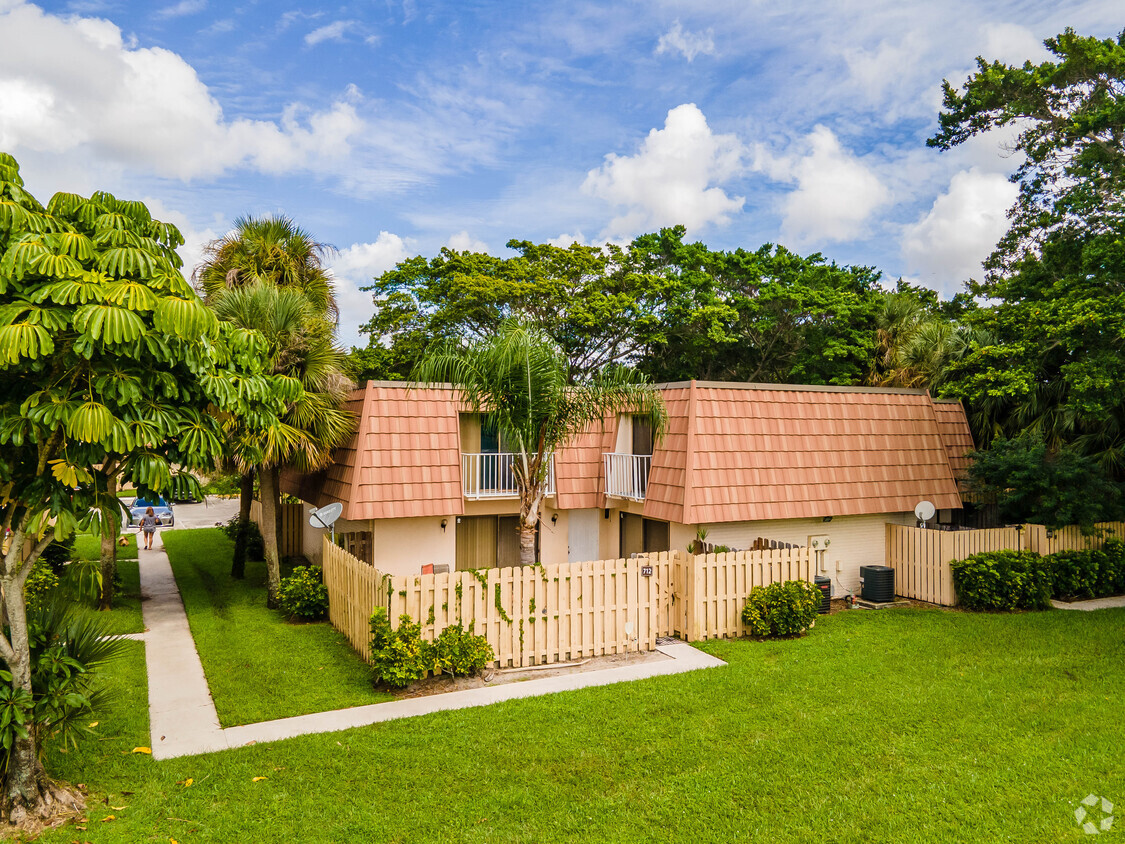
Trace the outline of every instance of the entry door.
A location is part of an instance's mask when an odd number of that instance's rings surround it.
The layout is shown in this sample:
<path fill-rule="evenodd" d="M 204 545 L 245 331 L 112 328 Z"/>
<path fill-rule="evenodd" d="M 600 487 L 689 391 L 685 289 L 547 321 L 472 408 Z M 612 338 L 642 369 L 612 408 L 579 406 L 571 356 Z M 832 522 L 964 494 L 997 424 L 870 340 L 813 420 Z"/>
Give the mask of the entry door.
<path fill-rule="evenodd" d="M 473 517 L 463 516 L 457 518 L 456 531 L 456 570 L 465 570 L 495 567 L 497 561 L 497 520 L 495 516 Z"/>
<path fill-rule="evenodd" d="M 591 561 L 600 559 L 600 545 L 599 540 L 601 511 L 595 509 L 570 511 L 568 515 L 568 559 L 570 563 Z"/>
<path fill-rule="evenodd" d="M 519 566 L 520 560 L 519 516 L 499 516 L 497 520 L 497 531 L 496 566 L 501 567 Z"/>
<path fill-rule="evenodd" d="M 620 558 L 629 559 L 635 553 L 641 553 L 645 551 L 644 544 L 644 519 L 639 515 L 622 512 L 620 520 Z"/>

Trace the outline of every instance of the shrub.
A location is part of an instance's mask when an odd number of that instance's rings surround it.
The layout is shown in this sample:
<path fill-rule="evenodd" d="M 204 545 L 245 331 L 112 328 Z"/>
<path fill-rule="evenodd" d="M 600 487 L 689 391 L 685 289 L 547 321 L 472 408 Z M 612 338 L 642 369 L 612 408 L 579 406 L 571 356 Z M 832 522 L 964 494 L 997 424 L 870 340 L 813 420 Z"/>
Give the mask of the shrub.
<path fill-rule="evenodd" d="M 756 587 L 751 591 L 742 613 L 742 619 L 752 635 L 762 637 L 779 637 L 799 635 L 809 628 L 815 621 L 822 599 L 822 593 L 814 584 L 800 579 Z"/>
<path fill-rule="evenodd" d="M 1068 600 L 1078 600 L 1105 597 L 1125 592 L 1125 544 L 1115 538 L 1107 540 L 1103 549 L 1097 550 L 1064 551 L 1055 553 L 1048 558 L 1052 575 L 1054 596 Z"/>
<path fill-rule="evenodd" d="M 1102 550 L 1105 558 L 1104 567 L 1100 575 L 1098 588 L 1101 596 L 1125 594 L 1125 542 L 1116 538 L 1111 538 L 1106 541 Z"/>
<path fill-rule="evenodd" d="M 260 529 L 257 523 L 251 520 L 246 523 L 246 551 L 247 559 L 260 562 L 265 560 L 264 541 Z M 237 515 L 220 528 L 232 541 L 237 541 L 240 522 Z"/>
<path fill-rule="evenodd" d="M 1037 610 L 1049 607 L 1052 591 L 1052 574 L 1050 562 L 1033 552 L 1003 550 L 978 554 L 950 564 L 959 602 L 968 609 L 1009 611 L 1016 610 Z"/>
<path fill-rule="evenodd" d="M 280 580 L 278 599 L 280 608 L 287 616 L 313 620 L 326 618 L 329 608 L 329 597 L 327 588 L 322 581 L 322 570 L 317 566 L 300 566 L 293 569 L 291 575 Z"/>
<path fill-rule="evenodd" d="M 442 672 L 454 676 L 473 676 L 478 674 L 495 659 L 494 653 L 485 636 L 474 635 L 474 622 L 470 622 L 468 629 L 464 629 L 460 623 L 445 628 L 435 643 L 435 658 L 437 669 Z"/>
<path fill-rule="evenodd" d="M 11 675 L 4 662 L 0 659 L 0 678 L 3 682 L 5 694 L 0 702 L 0 769 L 7 770 L 9 753 L 18 734 L 32 732 L 39 741 L 57 735 L 64 745 L 75 745 L 80 735 L 91 733 L 90 715 L 106 702 L 107 695 L 98 680 L 96 669 L 116 656 L 124 641 L 119 637 L 106 635 L 103 617 L 93 614 L 75 615 L 71 606 L 60 600 L 49 600 L 28 608 L 27 620 L 31 661 L 31 693 L 10 690 Z"/>
<path fill-rule="evenodd" d="M 400 688 L 423 678 L 435 668 L 434 645 L 421 639 L 421 626 L 413 622 L 409 615 L 401 615 L 398 629 L 392 629 L 386 610 L 377 607 L 370 618 L 371 652 L 375 681 Z"/>
<path fill-rule="evenodd" d="M 46 562 L 57 577 L 62 575 L 67 562 L 71 561 L 74 557 L 75 538 L 71 536 L 66 541 L 55 540 L 42 551 L 40 559 Z"/>
<path fill-rule="evenodd" d="M 58 587 L 60 582 L 49 563 L 40 557 L 33 565 L 24 586 L 25 599 L 29 613 L 46 603 Z"/>

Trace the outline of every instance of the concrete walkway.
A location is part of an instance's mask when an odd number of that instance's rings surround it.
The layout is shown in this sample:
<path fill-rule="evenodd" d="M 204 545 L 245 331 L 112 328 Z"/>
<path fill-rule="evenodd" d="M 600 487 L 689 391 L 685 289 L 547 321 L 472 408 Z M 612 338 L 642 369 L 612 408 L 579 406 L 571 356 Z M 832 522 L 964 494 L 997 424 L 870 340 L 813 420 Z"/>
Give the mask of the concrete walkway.
<path fill-rule="evenodd" d="M 155 759 L 175 758 L 309 734 L 342 730 L 442 711 L 484 706 L 499 702 L 721 666 L 726 663 L 683 643 L 662 644 L 656 649 L 671 659 L 522 681 L 326 712 L 221 729 L 175 580 L 158 531 L 153 551 L 139 551 L 146 652 L 152 752 Z"/>
<path fill-rule="evenodd" d="M 1112 608 L 1118 608 L 1125 607 L 1125 596 L 1116 596 L 1104 598 L 1072 602 L 1052 601 L 1052 605 L 1057 609 L 1070 610 L 1089 611 Z"/>

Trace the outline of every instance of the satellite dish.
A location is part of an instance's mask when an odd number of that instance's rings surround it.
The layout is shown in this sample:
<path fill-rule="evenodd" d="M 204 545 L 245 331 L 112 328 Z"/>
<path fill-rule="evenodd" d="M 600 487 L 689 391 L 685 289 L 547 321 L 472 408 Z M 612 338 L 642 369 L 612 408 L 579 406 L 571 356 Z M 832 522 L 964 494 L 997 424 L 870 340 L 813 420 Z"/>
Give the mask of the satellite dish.
<path fill-rule="evenodd" d="M 933 503 L 927 500 L 923 500 L 917 504 L 914 510 L 915 515 L 920 521 L 925 522 L 934 517 L 936 509 Z"/>
<path fill-rule="evenodd" d="M 328 528 L 341 516 L 343 508 L 342 503 L 337 502 L 333 502 L 321 508 L 315 508 L 310 511 L 310 526 Z"/>

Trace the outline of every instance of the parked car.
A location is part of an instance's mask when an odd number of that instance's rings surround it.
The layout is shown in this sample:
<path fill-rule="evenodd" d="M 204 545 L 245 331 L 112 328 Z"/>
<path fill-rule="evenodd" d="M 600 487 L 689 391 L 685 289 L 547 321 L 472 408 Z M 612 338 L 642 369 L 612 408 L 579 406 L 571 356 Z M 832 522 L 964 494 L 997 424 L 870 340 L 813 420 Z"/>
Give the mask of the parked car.
<path fill-rule="evenodd" d="M 130 525 L 138 526 L 142 517 L 146 514 L 147 508 L 152 506 L 155 516 L 159 519 L 162 526 L 172 526 L 174 522 L 174 512 L 172 507 L 163 497 L 153 500 L 149 500 L 137 497 L 129 506 L 130 512 Z"/>

